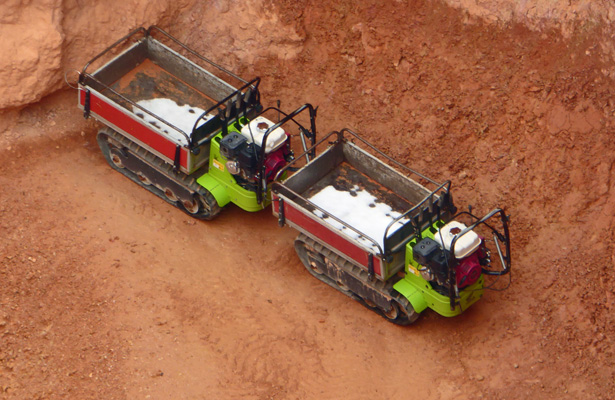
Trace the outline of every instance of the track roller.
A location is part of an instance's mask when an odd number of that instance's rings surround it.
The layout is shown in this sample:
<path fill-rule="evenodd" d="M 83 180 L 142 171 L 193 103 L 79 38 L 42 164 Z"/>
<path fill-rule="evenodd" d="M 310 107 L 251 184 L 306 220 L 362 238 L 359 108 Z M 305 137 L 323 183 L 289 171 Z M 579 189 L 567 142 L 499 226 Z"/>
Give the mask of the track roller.
<path fill-rule="evenodd" d="M 98 132 L 97 141 L 104 156 L 111 167 L 141 186 L 171 204 L 177 207 L 192 217 L 203 220 L 212 220 L 222 211 L 213 196 L 208 190 L 197 184 L 195 179 L 179 171 L 174 171 L 172 166 L 133 142 L 109 128 L 103 128 Z"/>
<path fill-rule="evenodd" d="M 377 281 L 373 283 L 367 279 L 367 272 L 355 265 L 303 234 L 300 234 L 295 241 L 296 252 L 306 268 L 313 276 L 325 283 L 359 302 L 369 309 L 375 311 L 389 321 L 399 325 L 408 325 L 416 321 L 419 315 L 404 297 L 394 290 L 391 283 Z"/>

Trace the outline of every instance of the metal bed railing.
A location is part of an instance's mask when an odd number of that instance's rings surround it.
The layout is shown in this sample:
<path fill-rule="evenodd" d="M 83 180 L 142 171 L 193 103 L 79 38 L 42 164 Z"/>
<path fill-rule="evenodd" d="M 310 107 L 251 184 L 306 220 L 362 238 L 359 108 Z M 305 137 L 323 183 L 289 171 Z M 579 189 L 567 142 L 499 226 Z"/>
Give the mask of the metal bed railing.
<path fill-rule="evenodd" d="M 358 234 L 372 243 L 378 250 L 380 256 L 384 258 L 400 250 L 415 235 L 420 235 L 422 230 L 428 226 L 428 222 L 437 217 L 438 221 L 446 213 L 454 214 L 454 208 L 450 194 L 451 181 L 439 183 L 419 172 L 402 164 L 385 154 L 352 130 L 346 128 L 339 131 L 333 131 L 322 138 L 294 160 L 279 171 L 272 186 L 272 190 L 294 200 L 298 199 L 303 203 L 323 213 L 326 217 L 331 218 L 346 228 Z M 418 203 L 393 220 L 387 227 L 384 233 L 383 242 L 384 246 L 380 246 L 376 240 L 361 232 L 322 209 L 290 188 L 282 182 L 281 178 L 286 171 L 293 168 L 294 164 L 310 152 L 314 152 L 316 148 L 325 142 L 329 141 L 332 136 L 337 136 L 337 141 L 328 143 L 334 144 L 349 140 L 345 135 L 349 135 L 353 138 L 358 140 L 380 156 L 407 173 L 425 180 L 436 187 Z M 395 231 L 399 231 L 410 225 L 409 234 L 399 239 L 395 245 L 388 243 L 389 233 L 392 226 L 410 215 L 409 221 Z"/>

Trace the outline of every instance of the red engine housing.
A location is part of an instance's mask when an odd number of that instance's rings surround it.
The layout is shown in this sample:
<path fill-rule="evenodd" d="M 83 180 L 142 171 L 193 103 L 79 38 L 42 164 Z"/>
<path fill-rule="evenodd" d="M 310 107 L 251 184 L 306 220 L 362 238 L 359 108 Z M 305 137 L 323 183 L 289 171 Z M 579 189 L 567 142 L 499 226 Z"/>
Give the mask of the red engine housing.
<path fill-rule="evenodd" d="M 456 280 L 458 288 L 462 288 L 474 284 L 478 280 L 481 274 L 482 270 L 479 260 L 479 251 L 475 251 L 475 252 L 468 256 L 460 260 L 455 270 L 456 274 Z"/>
<path fill-rule="evenodd" d="M 277 173 L 286 163 L 284 152 L 284 148 L 281 148 L 272 153 L 268 154 L 264 164 L 265 166 L 265 173 L 268 183 L 272 181 Z"/>
<path fill-rule="evenodd" d="M 271 182 L 275 177 L 278 171 L 285 166 L 287 162 L 287 158 L 290 153 L 290 138 L 287 132 L 286 134 L 287 138 L 285 144 L 278 149 L 268 154 L 267 155 L 264 163 L 265 169 L 265 175 L 267 179 L 267 182 Z"/>

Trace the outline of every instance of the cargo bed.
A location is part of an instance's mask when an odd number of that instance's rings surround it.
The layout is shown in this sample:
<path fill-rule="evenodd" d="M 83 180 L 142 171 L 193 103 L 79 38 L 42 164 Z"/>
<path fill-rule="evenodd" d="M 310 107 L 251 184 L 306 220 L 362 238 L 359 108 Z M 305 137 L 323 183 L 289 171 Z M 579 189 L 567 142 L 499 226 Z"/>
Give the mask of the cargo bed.
<path fill-rule="evenodd" d="M 353 263 L 362 267 L 381 280 L 387 280 L 404 267 L 404 245 L 414 237 L 419 228 L 425 229 L 438 219 L 449 220 L 453 207 L 449 193 L 450 183 L 440 184 L 394 161 L 377 150 L 354 132 L 346 129 L 340 132 L 333 132 L 321 140 L 316 146 L 335 140 L 333 144 L 284 182 L 277 182 L 273 187 L 274 200 L 273 212 L 281 222 L 290 226 L 309 236 Z M 407 174 L 401 173 L 388 164 L 394 165 Z M 347 137 L 354 139 L 358 144 L 352 143 Z M 408 177 L 413 174 L 415 179 Z"/>
<path fill-rule="evenodd" d="M 180 105 L 186 104 L 199 107 L 204 109 L 208 109 L 215 105 L 218 101 L 192 86 L 188 83 L 171 73 L 153 61 L 149 58 L 145 58 L 140 64 L 117 80 L 107 88 L 103 89 L 101 93 L 115 100 L 126 109 L 132 111 L 131 103 L 126 102 L 122 99 L 128 99 L 135 103 L 140 101 L 161 98 L 169 99 Z M 114 95 L 114 91 L 123 96 L 121 97 Z M 194 122 L 198 116 L 194 116 Z M 164 114 L 159 115 L 164 118 Z"/>
<path fill-rule="evenodd" d="M 79 105 L 87 115 L 95 118 L 146 149 L 188 175 L 207 163 L 209 142 L 215 134 L 241 116 L 253 114 L 261 110 L 258 88 L 259 79 L 247 82 L 183 45 L 157 27 L 137 29 L 95 57 L 83 68 L 79 78 Z M 101 64 L 94 73 L 87 72 L 94 64 Z"/>

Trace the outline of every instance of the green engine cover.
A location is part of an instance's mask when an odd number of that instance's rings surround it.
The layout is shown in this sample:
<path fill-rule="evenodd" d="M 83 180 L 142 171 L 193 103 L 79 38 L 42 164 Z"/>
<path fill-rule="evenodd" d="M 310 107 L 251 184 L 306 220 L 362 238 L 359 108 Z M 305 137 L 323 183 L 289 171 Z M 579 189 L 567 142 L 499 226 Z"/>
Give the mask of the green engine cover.
<path fill-rule="evenodd" d="M 211 192 L 220 207 L 225 207 L 230 201 L 242 209 L 249 212 L 254 212 L 259 211 L 267 207 L 270 203 L 270 193 L 268 192 L 263 202 L 259 204 L 255 193 L 240 186 L 233 175 L 229 173 L 226 167 L 226 159 L 220 154 L 220 142 L 222 138 L 222 132 L 212 139 L 210 147 L 209 168 L 208 172 L 204 174 L 197 179 L 197 183 Z M 241 127 L 247 123 L 247 119 L 244 119 L 229 126 L 229 132 L 240 132 Z"/>
<path fill-rule="evenodd" d="M 420 266 L 415 260 L 413 256 L 413 247 L 418 242 L 418 238 L 414 238 L 406 246 L 405 271 L 405 277 L 399 281 L 394 285 L 394 289 L 406 297 L 412 305 L 416 312 L 421 312 L 427 308 L 429 308 L 441 315 L 449 317 L 459 315 L 470 306 L 482 297 L 484 289 L 484 277 L 482 274 L 477 282 L 461 290 L 457 299 L 455 308 L 451 310 L 449 297 L 438 293 L 432 286 L 430 282 L 422 278 L 419 270 Z M 429 228 L 422 232 L 422 237 L 428 237 L 435 239 L 435 234 L 439 228 L 445 224 L 443 221 L 438 221 Z"/>

